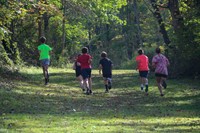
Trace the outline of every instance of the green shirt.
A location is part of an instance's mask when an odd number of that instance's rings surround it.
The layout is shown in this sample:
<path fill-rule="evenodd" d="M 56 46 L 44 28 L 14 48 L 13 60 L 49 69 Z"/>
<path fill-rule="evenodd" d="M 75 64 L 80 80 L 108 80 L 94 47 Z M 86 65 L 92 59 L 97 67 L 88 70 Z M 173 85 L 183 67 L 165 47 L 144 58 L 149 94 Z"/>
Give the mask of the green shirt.
<path fill-rule="evenodd" d="M 39 60 L 46 59 L 50 59 L 49 51 L 50 51 L 53 49 L 46 44 L 42 44 L 38 46 L 38 50 L 40 51 L 40 56 Z"/>

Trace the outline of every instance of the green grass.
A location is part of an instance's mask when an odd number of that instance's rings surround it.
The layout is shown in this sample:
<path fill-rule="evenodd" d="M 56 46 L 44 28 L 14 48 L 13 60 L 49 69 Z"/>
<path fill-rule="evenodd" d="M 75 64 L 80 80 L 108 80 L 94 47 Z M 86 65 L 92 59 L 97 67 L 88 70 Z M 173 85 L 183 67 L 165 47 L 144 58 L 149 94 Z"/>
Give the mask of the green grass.
<path fill-rule="evenodd" d="M 200 133 L 200 87 L 199 89 L 200 84 L 198 80 L 182 79 L 172 79 L 168 80 L 168 88 L 163 92 L 167 95 L 160 97 L 155 81 L 154 76 L 150 76 L 149 81 L 149 96 L 145 96 L 144 92 L 140 91 L 137 72 L 132 70 L 113 70 L 113 87 L 109 93 L 104 93 L 104 87 L 102 77 L 98 75 L 98 71 L 93 69 L 93 89 L 94 95 L 84 95 L 75 79 L 74 71 L 69 69 L 64 69 L 50 68 L 50 84 L 45 87 L 40 68 L 29 67 L 31 68 L 23 68 L 20 72 L 22 76 L 16 76 L 13 78 L 0 78 L 0 133 L 52 133 L 93 133 L 146 133 L 150 132 L 167 133 L 183 133 L 185 132 Z"/>

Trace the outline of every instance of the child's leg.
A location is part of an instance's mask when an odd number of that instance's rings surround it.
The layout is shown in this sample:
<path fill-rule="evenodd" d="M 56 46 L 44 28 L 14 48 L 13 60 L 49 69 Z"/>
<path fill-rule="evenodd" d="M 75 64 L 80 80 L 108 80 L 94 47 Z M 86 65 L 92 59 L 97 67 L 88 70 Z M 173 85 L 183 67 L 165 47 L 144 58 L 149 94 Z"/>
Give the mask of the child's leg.
<path fill-rule="evenodd" d="M 79 82 L 80 87 L 84 90 L 84 85 L 83 81 L 84 83 L 82 76 L 80 74 L 77 78 L 77 79 Z"/>
<path fill-rule="evenodd" d="M 92 80 L 90 76 L 88 79 L 89 89 L 92 90 Z"/>
<path fill-rule="evenodd" d="M 88 74 L 86 69 L 82 69 L 81 72 L 81 74 L 83 78 L 83 85 L 86 89 L 86 94 L 89 95 L 90 94 L 90 90 L 88 82 Z"/>
<path fill-rule="evenodd" d="M 88 80 L 88 78 L 87 78 L 83 80 L 83 85 L 88 89 L 89 89 Z"/>
<path fill-rule="evenodd" d="M 88 80 L 89 90 L 90 90 L 89 93 L 92 94 L 92 80 L 91 75 L 92 69 L 90 68 L 91 69 L 87 69 Z"/>
<path fill-rule="evenodd" d="M 162 82 L 161 77 L 156 77 L 157 85 L 160 92 L 160 95 L 163 96 L 164 95 L 162 91 L 162 87 L 161 82 L 162 84 L 161 80 Z"/>
<path fill-rule="evenodd" d="M 92 94 L 92 79 L 90 78 L 89 77 L 85 83 L 87 84 L 87 89 L 86 93 L 87 95 Z"/>
<path fill-rule="evenodd" d="M 104 82 L 105 88 L 105 92 L 108 92 L 108 80 L 105 76 L 104 78 Z"/>
<path fill-rule="evenodd" d="M 108 88 L 111 89 L 112 87 L 112 80 L 110 76 L 108 79 L 107 77 L 108 84 Z"/>
<path fill-rule="evenodd" d="M 43 67 L 43 72 L 44 78 L 48 78 L 49 77 L 48 70 L 48 66 L 43 66 L 42 69 Z"/>
<path fill-rule="evenodd" d="M 104 85 L 108 85 L 108 79 L 106 78 L 104 78 Z"/>
<path fill-rule="evenodd" d="M 164 77 L 162 77 L 162 85 L 164 88 L 165 90 L 167 87 L 166 78 Z"/>
<path fill-rule="evenodd" d="M 143 78 L 143 82 L 144 81 L 143 83 L 145 84 L 145 92 L 148 93 L 148 79 L 147 78 Z"/>
<path fill-rule="evenodd" d="M 141 86 L 140 84 L 141 90 L 143 90 L 144 86 L 144 82 L 142 77 L 140 75 L 140 80 Z"/>
<path fill-rule="evenodd" d="M 86 94 L 88 95 L 92 93 L 90 93 L 91 91 L 89 87 L 89 82 L 88 84 L 89 81 L 87 77 L 85 80 L 84 78 L 84 85 L 86 88 Z"/>
<path fill-rule="evenodd" d="M 48 64 L 46 67 L 46 78 L 49 79 L 49 75 L 48 68 Z"/>
<path fill-rule="evenodd" d="M 46 67 L 42 66 L 43 74 L 44 78 L 46 78 L 46 74 L 44 73 L 46 73 L 45 68 Z"/>
<path fill-rule="evenodd" d="M 42 67 L 43 69 L 43 73 L 45 80 L 45 85 L 47 85 L 49 81 L 48 67 L 49 66 L 44 66 Z"/>
<path fill-rule="evenodd" d="M 89 94 L 87 95 L 92 94 L 92 84 L 91 73 L 91 69 L 83 69 L 82 71 L 82 75 L 84 79 L 84 85 L 87 89 L 86 94 Z"/>

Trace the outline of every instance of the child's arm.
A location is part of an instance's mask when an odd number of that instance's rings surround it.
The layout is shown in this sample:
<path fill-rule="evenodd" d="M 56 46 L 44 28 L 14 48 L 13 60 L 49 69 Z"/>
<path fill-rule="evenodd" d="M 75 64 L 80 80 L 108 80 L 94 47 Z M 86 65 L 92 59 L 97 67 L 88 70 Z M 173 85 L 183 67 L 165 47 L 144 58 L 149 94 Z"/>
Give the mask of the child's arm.
<path fill-rule="evenodd" d="M 76 62 L 74 62 L 72 68 L 74 70 L 76 70 Z"/>
<path fill-rule="evenodd" d="M 92 62 L 92 57 L 90 57 L 88 61 L 89 64 L 93 63 Z"/>
<path fill-rule="evenodd" d="M 140 61 L 138 60 L 136 60 L 136 72 L 139 68 L 139 65 Z"/>
<path fill-rule="evenodd" d="M 152 62 L 152 67 L 155 68 L 156 68 L 156 66 L 157 62 Z"/>
<path fill-rule="evenodd" d="M 49 52 L 51 56 L 53 54 L 53 50 L 52 50 Z"/>

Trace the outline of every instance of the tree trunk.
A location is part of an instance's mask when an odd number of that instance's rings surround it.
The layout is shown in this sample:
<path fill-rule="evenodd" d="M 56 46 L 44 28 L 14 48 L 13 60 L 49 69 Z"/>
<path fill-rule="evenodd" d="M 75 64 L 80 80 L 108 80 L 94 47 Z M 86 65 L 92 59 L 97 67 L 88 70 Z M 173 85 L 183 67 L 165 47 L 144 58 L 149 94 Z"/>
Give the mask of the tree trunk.
<path fill-rule="evenodd" d="M 136 34 L 137 38 L 136 36 L 137 41 L 136 41 L 138 45 L 138 46 L 142 46 L 143 44 L 141 32 L 141 29 L 139 20 L 139 16 L 138 9 L 137 0 L 134 0 L 133 4 L 134 16 L 134 21 L 137 28 L 137 36 Z"/>
<path fill-rule="evenodd" d="M 47 38 L 48 38 L 49 24 L 49 18 L 50 18 L 47 14 L 46 12 L 43 16 L 44 20 L 44 34 L 46 37 Z"/>
<path fill-rule="evenodd" d="M 65 43 L 65 38 L 66 34 L 65 29 L 65 15 L 66 17 L 65 13 L 66 11 L 65 0 L 62 0 L 63 12 L 63 18 L 62 31 L 62 54 L 64 54 L 63 51 L 64 53 Z"/>
<path fill-rule="evenodd" d="M 41 42 L 39 41 L 41 36 L 42 36 L 42 17 L 40 11 L 40 6 L 38 9 L 38 41 Z M 36 1 L 39 2 L 39 0 Z"/>
<path fill-rule="evenodd" d="M 108 24 L 106 24 L 106 41 L 109 42 L 110 40 L 110 30 L 109 32 L 110 28 L 110 25 Z"/>
<path fill-rule="evenodd" d="M 49 38 L 48 37 L 49 33 L 48 35 L 49 29 L 49 18 L 50 18 L 47 13 L 46 11 L 43 15 L 44 23 L 44 35 L 47 37 L 45 38 Z M 47 1 L 48 0 L 45 0 L 45 4 L 48 4 Z M 47 40 L 47 41 L 48 41 L 49 40 Z"/>
<path fill-rule="evenodd" d="M 178 39 L 176 44 L 177 46 L 182 45 L 183 45 L 182 39 L 184 38 L 184 31 L 185 27 L 184 29 L 183 17 L 181 15 L 179 8 L 179 4 L 178 0 L 169 0 L 168 5 L 169 10 L 172 18 L 172 25 L 174 29 L 176 38 Z M 180 58 L 182 54 L 181 50 L 178 48 L 177 50 L 177 47 L 171 47 L 172 50 L 175 56 L 174 57 L 172 60 L 173 63 L 171 68 L 172 74 L 172 76 L 176 77 L 178 75 L 178 71 L 177 70 L 179 69 L 177 64 L 179 64 L 181 59 Z"/>
<path fill-rule="evenodd" d="M 183 21 L 183 17 L 181 16 L 179 8 L 179 4 L 178 0 L 169 0 L 168 6 L 171 14 L 172 20 L 172 24 L 174 28 L 174 31 L 177 32 L 184 27 Z"/>
<path fill-rule="evenodd" d="M 156 18 L 158 22 L 160 29 L 161 34 L 163 35 L 163 39 L 166 45 L 167 45 L 167 47 L 170 42 L 170 40 L 167 32 L 165 28 L 165 24 L 164 23 L 161 15 L 158 7 L 156 4 L 156 1 L 155 0 L 151 0 L 151 4 L 154 10 L 154 15 Z"/>
<path fill-rule="evenodd" d="M 127 55 L 128 59 L 132 60 L 130 59 L 132 59 L 133 51 L 133 42 L 132 44 L 133 39 L 131 38 L 133 38 L 132 33 L 135 31 L 132 31 L 131 27 L 133 27 L 133 23 L 131 17 L 131 13 L 132 9 L 129 7 L 132 7 L 132 0 L 127 0 L 127 12 L 126 10 L 127 14 L 127 26 L 126 30 L 127 28 L 125 35 L 127 47 Z"/>
<path fill-rule="evenodd" d="M 41 16 L 39 16 L 38 19 L 38 40 L 40 40 L 40 38 L 42 35 L 42 25 Z"/>

